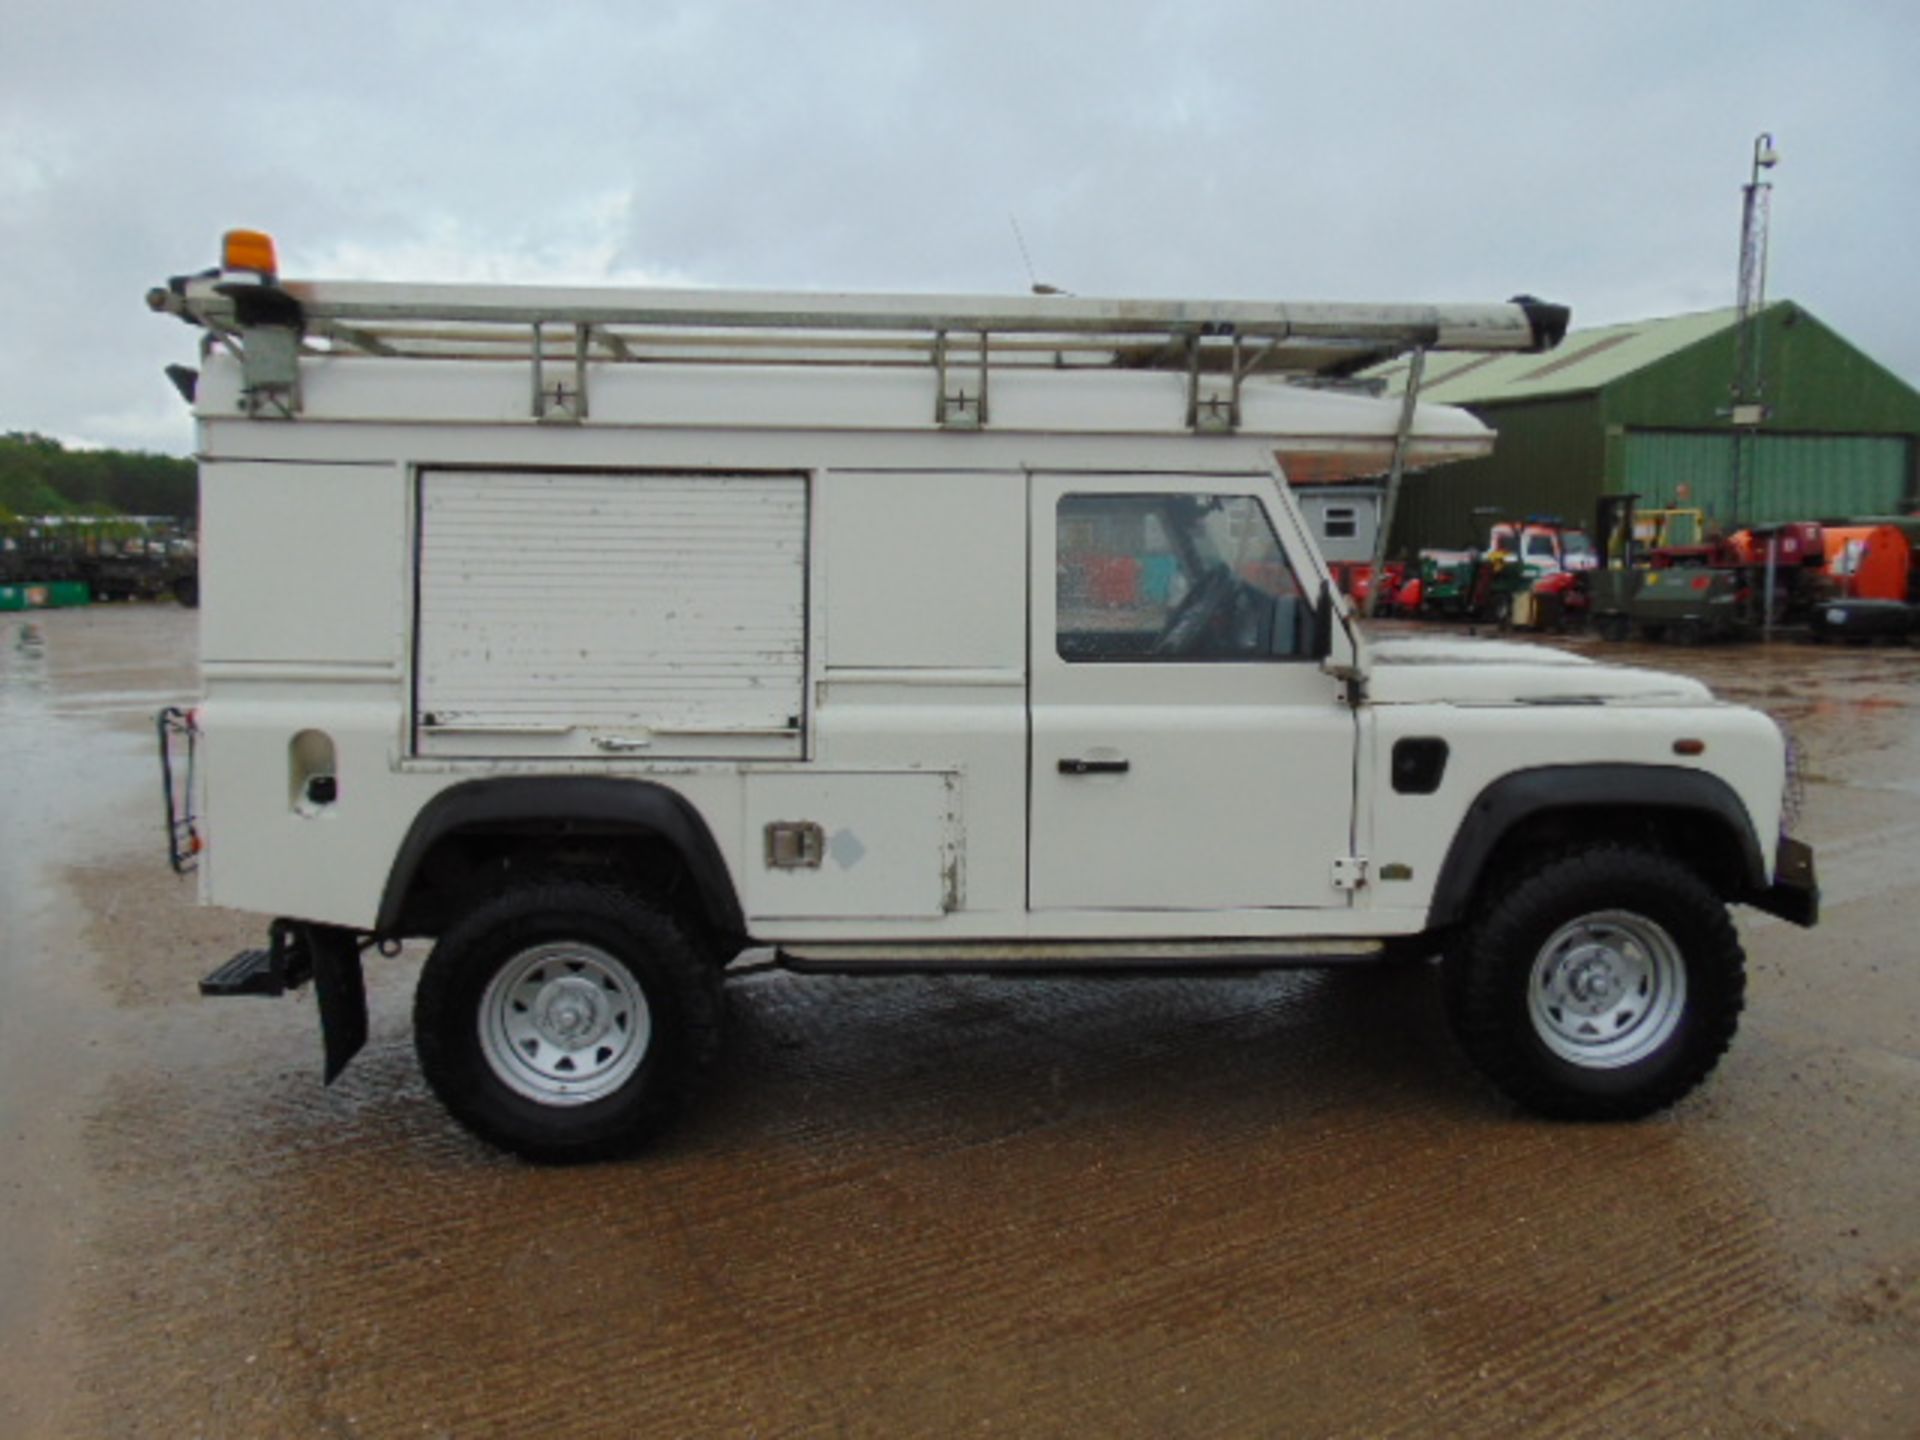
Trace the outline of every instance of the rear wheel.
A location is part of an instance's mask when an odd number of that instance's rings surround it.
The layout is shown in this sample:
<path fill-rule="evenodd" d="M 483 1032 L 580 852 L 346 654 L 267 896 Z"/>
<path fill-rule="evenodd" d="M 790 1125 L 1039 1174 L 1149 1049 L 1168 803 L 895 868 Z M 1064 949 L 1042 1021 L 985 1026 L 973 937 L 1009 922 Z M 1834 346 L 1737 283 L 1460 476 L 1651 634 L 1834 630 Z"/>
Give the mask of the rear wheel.
<path fill-rule="evenodd" d="M 1551 859 L 1483 909 L 1446 960 L 1447 1001 L 1453 1028 L 1468 1056 L 1506 1095 L 1538 1114 L 1571 1119 L 1629 1119 L 1651 1114 L 1677 1101 L 1705 1079 L 1733 1038 L 1744 1001 L 1744 955 L 1723 902 L 1694 874 L 1663 854 L 1602 845 Z"/>
<path fill-rule="evenodd" d="M 1611 643 L 1623 643 L 1630 639 L 1631 633 L 1631 622 L 1627 614 L 1615 612 L 1602 615 L 1596 623 L 1599 635 L 1602 640 Z"/>
<path fill-rule="evenodd" d="M 661 1129 L 682 1106 L 717 1053 L 721 1026 L 719 970 L 673 917 L 624 892 L 583 881 L 561 880 L 514 889 L 477 907 L 443 936 L 423 969 L 415 1002 L 415 1042 L 427 1081 L 452 1114 L 483 1139 L 531 1159 L 558 1162 L 604 1158 L 636 1150 Z"/>

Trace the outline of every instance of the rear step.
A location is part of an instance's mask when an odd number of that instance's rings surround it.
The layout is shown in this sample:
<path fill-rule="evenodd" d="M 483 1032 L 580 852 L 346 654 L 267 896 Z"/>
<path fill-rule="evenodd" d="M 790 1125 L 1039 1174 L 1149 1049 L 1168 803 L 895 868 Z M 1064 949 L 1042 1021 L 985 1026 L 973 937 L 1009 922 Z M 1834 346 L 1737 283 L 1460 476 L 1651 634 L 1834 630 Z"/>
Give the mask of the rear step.
<path fill-rule="evenodd" d="M 202 996 L 266 995 L 275 997 L 285 992 L 284 982 L 273 963 L 271 950 L 255 948 L 241 951 L 201 980 L 199 986 Z"/>
<path fill-rule="evenodd" d="M 311 957 L 291 926 L 277 920 L 270 929 L 270 947 L 243 949 L 199 982 L 202 996 L 219 997 L 251 995 L 277 997 L 307 982 L 313 974 Z"/>
<path fill-rule="evenodd" d="M 351 930 L 281 918 L 271 922 L 269 948 L 242 950 L 200 982 L 201 995 L 215 997 L 254 995 L 274 997 L 314 981 L 325 1054 L 325 1082 L 331 1085 L 367 1041 L 368 1019 L 360 950 L 374 939 Z"/>

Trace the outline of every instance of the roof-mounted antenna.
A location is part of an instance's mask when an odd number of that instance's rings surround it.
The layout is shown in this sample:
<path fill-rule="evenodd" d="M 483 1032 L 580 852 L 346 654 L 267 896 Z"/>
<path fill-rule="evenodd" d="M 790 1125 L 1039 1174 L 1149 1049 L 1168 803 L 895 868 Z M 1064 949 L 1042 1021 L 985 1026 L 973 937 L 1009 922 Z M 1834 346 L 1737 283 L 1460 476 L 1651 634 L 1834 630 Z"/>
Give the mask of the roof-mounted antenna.
<path fill-rule="evenodd" d="M 1016 217 L 1010 213 L 1009 219 L 1029 279 L 1031 292 L 1037 296 L 1051 296 L 1066 295 L 1070 293 L 1055 286 L 1038 281 L 1034 269 L 1024 237 Z"/>

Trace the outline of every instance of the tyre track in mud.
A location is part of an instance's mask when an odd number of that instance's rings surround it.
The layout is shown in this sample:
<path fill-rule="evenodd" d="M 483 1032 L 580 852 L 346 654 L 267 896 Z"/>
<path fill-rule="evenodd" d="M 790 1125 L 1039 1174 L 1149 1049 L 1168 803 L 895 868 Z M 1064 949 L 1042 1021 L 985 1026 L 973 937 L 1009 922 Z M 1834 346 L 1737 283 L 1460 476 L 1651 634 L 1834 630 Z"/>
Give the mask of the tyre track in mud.
<path fill-rule="evenodd" d="M 890 1064 L 885 1045 L 809 1059 L 751 1054 L 722 1106 L 753 1111 L 652 1161 L 601 1172 L 538 1172 L 490 1159 L 415 1103 L 311 1104 L 308 1068 L 283 1065 L 251 1122 L 216 1090 L 163 1107 L 129 1098 L 109 1141 L 135 1168 L 156 1168 L 194 1136 L 227 1131 L 231 1153 L 202 1157 L 216 1173 L 263 1149 L 274 1163 L 251 1177 L 268 1224 L 237 1254 L 194 1240 L 190 1223 L 168 1245 L 169 1269 L 240 1277 L 164 1307 L 224 1327 L 237 1303 L 255 1309 L 260 1332 L 298 1337 L 271 1368 L 312 1379 L 309 1419 L 398 1434 L 426 1415 L 449 1427 L 538 1425 L 553 1393 L 537 1377 L 591 1373 L 603 1406 L 629 1419 L 643 1407 L 667 1428 L 713 1424 L 727 1392 L 822 1422 L 863 1389 L 875 1419 L 910 1428 L 928 1394 L 948 1393 L 952 1425 L 1003 1402 L 1064 1418 L 1069 1405 L 1124 1429 L 1136 1404 L 1179 1434 L 1225 1429 L 1253 1395 L 1347 1433 L 1410 1433 L 1478 1418 L 1527 1432 L 1580 1434 L 1591 1411 L 1626 1402 L 1649 1363 L 1669 1372 L 1668 1390 L 1637 1402 L 1655 1434 L 1677 1370 L 1731 1388 L 1794 1357 L 1831 1367 L 1846 1355 L 1802 1315 L 1765 1212 L 1744 1203 L 1736 1170 L 1675 1171 L 1677 1137 L 1648 1149 L 1641 1137 L 1440 1114 L 1418 1094 L 1343 1073 L 1321 1046 L 1262 1080 L 1312 1086 L 1309 1113 L 1272 1116 L 1242 1085 L 1245 1063 L 1187 1060 L 1170 1099 L 1092 1094 L 1072 1114 L 982 1138 L 952 1119 L 998 1123 L 1008 1096 L 994 1084 L 939 1112 L 924 1089 L 887 1117 L 901 1129 L 833 1132 L 816 1108 L 860 1106 L 869 1081 L 848 1059 Z M 1401 1424 L 1384 1424 L 1373 1387 L 1301 1403 L 1312 1373 L 1391 1354 L 1399 1330 L 1425 1404 Z M 239 1422 L 288 1416 L 239 1374 L 209 1390 L 176 1382 L 177 1417 L 205 1404 Z M 841 994 L 781 997 L 924 1026 L 912 1005 L 849 984 Z M 1285 1341 L 1300 1352 L 1287 1387 L 1222 1377 L 1222 1360 L 1265 1354 Z M 394 1025 L 363 1090 L 397 1082 L 406 1103 L 420 1096 Z M 304 1246 L 287 1232 L 296 1215 L 378 1195 L 378 1207 L 315 1223 Z M 1155 1398 L 1174 1376 L 1190 1385 L 1188 1432 Z M 1118 1062 L 1071 1072 L 1069 1093 L 1107 1091 Z M 577 1287 L 576 1303 L 509 1301 L 522 1285 Z M 1583 1372 L 1579 1406 L 1526 1381 Z M 176 1322 L 151 1351 L 211 1348 Z M 196 1208 L 217 1225 L 224 1188 L 209 1185 Z M 1725 1330 L 1746 1340 L 1701 1358 L 1702 1338 Z M 369 1286 L 378 1288 L 379 1326 L 355 1320 Z M 817 1113 L 791 1118 L 785 1106 L 810 1085 Z M 1181 1124 L 1181 1110 L 1212 1099 L 1207 1125 Z M 126 1392 L 125 1353 L 98 1396 Z M 984 1392 L 947 1372 L 970 1358 Z M 1608 1278 L 1605 1305 L 1589 1293 L 1596 1268 Z M 1468 1129 L 1437 1140 L 1435 1122 Z"/>

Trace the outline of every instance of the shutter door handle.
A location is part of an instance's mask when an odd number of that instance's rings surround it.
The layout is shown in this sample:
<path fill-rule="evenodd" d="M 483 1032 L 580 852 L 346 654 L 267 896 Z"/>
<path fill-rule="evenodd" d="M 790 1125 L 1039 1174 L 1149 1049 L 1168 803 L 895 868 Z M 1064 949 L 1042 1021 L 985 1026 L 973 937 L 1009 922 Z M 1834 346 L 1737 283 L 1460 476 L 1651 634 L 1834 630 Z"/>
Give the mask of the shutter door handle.
<path fill-rule="evenodd" d="M 646 750 L 651 747 L 653 741 L 651 735 L 596 735 L 591 738 L 594 746 L 603 752 L 616 753 L 628 753 Z"/>
<path fill-rule="evenodd" d="M 1076 757 L 1059 759 L 1058 770 L 1061 775 L 1078 776 L 1100 774 L 1124 774 L 1130 771 L 1130 761 L 1123 759 L 1089 759 Z"/>

